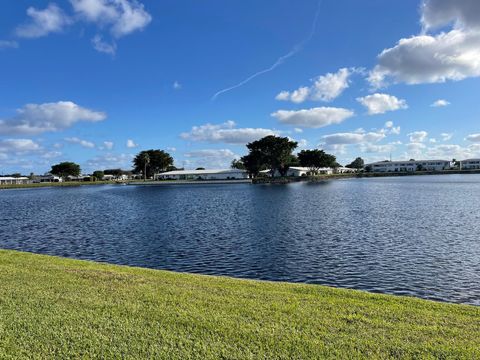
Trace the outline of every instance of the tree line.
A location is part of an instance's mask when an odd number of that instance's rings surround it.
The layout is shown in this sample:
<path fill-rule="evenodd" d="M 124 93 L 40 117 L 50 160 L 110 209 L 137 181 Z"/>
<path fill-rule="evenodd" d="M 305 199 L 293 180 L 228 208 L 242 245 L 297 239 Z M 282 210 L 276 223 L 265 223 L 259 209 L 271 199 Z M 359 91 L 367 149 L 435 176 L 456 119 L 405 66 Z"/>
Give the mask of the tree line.
<path fill-rule="evenodd" d="M 251 177 L 257 177 L 263 171 L 267 170 L 273 178 L 277 173 L 282 176 L 286 176 L 290 167 L 299 166 L 308 168 L 311 175 L 316 175 L 323 168 L 337 168 L 342 166 L 337 161 L 335 156 L 320 149 L 302 150 L 296 155 L 293 154 L 294 150 L 298 147 L 298 143 L 286 137 L 281 137 L 270 135 L 246 145 L 249 153 L 241 158 L 232 161 L 231 167 L 248 171 Z M 358 158 L 346 167 L 356 169 L 362 169 L 364 166 L 364 159 Z"/>
<path fill-rule="evenodd" d="M 263 171 L 267 170 L 273 178 L 276 174 L 286 176 L 290 167 L 300 166 L 308 168 L 311 175 L 316 175 L 321 168 L 337 168 L 342 166 L 337 161 L 335 156 L 320 149 L 302 150 L 295 155 L 294 151 L 298 148 L 298 143 L 286 137 L 270 135 L 247 144 L 248 154 L 238 159 L 232 160 L 231 168 L 246 170 L 251 177 L 257 177 Z M 164 150 L 151 149 L 139 152 L 132 161 L 133 169 L 130 173 L 141 174 L 144 179 L 151 178 L 157 173 L 176 170 L 173 157 Z M 62 162 L 51 167 L 51 174 L 64 178 L 71 176 L 77 177 L 81 174 L 80 165 L 72 162 Z M 126 173 L 123 169 L 111 169 L 109 170 L 96 170 L 92 175 L 95 179 L 100 180 L 106 175 L 120 176 Z M 360 170 L 365 166 L 362 158 L 357 158 L 346 167 Z"/>

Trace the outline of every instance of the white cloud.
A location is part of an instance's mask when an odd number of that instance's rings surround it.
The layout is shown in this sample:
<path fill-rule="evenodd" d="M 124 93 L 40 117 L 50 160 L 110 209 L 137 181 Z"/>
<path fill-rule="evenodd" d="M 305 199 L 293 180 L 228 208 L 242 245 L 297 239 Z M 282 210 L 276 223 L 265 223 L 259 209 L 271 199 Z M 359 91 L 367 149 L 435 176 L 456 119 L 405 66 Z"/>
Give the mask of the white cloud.
<path fill-rule="evenodd" d="M 138 143 L 137 145 L 132 139 L 128 139 L 126 143 L 126 147 L 129 148 L 134 148 L 138 147 Z"/>
<path fill-rule="evenodd" d="M 392 134 L 399 135 L 401 131 L 401 127 L 399 126 L 395 127 L 393 121 L 388 121 L 385 123 L 385 127 L 386 131 Z"/>
<path fill-rule="evenodd" d="M 55 3 L 50 3 L 47 8 L 40 10 L 30 6 L 27 10 L 27 14 L 31 19 L 26 23 L 17 27 L 16 32 L 17 36 L 27 38 L 36 38 L 45 36 L 51 33 L 60 32 L 68 25 L 72 23 L 72 21 Z"/>
<path fill-rule="evenodd" d="M 180 90 L 182 88 L 182 84 L 180 82 L 176 81 L 175 80 L 172 86 L 174 90 Z"/>
<path fill-rule="evenodd" d="M 466 140 L 473 142 L 475 142 L 479 143 L 480 141 L 480 134 L 476 133 L 478 134 L 471 134 L 466 137 Z"/>
<path fill-rule="evenodd" d="M 29 139 L 4 139 L 0 141 L 0 152 L 3 153 L 13 152 L 16 153 L 24 153 L 33 152 L 41 150 L 41 146 L 33 140 Z"/>
<path fill-rule="evenodd" d="M 276 100 L 285 101 L 290 101 L 296 103 L 301 103 L 307 100 L 330 102 L 342 94 L 344 90 L 349 87 L 349 78 L 355 69 L 342 68 L 336 73 L 328 73 L 311 80 L 314 83 L 308 87 L 301 87 L 291 92 L 287 91 L 282 91 L 276 96 Z"/>
<path fill-rule="evenodd" d="M 318 108 L 305 109 L 296 111 L 280 110 L 270 115 L 277 118 L 280 123 L 294 125 L 309 128 L 319 128 L 335 124 L 339 124 L 350 117 L 354 116 L 354 112 L 350 110 L 342 108 L 326 107 L 316 107 Z"/>
<path fill-rule="evenodd" d="M 175 152 L 178 150 L 174 147 L 167 147 L 166 150 L 170 152 Z"/>
<path fill-rule="evenodd" d="M 393 152 L 396 148 L 395 144 L 388 144 L 380 145 L 368 143 L 364 144 L 361 144 L 359 148 L 361 152 L 366 153 L 389 153 Z"/>
<path fill-rule="evenodd" d="M 139 30 L 143 30 L 152 20 L 151 15 L 144 9 L 144 5 L 136 0 L 70 0 L 75 12 L 82 18 L 88 21 L 96 23 L 101 27 L 110 26 L 110 31 L 114 37 L 118 38 Z"/>
<path fill-rule="evenodd" d="M 427 138 L 428 134 L 426 131 L 416 131 L 408 134 L 411 143 L 420 143 L 424 142 Z"/>
<path fill-rule="evenodd" d="M 273 130 L 260 128 L 236 128 L 236 123 L 232 121 L 228 121 L 218 125 L 208 124 L 192 127 L 191 131 L 180 134 L 180 137 L 185 140 L 197 141 L 215 143 L 244 144 L 254 141 L 269 135 L 275 135 L 279 132 Z"/>
<path fill-rule="evenodd" d="M 72 144 L 77 144 L 85 148 L 94 148 L 95 146 L 96 145 L 92 142 L 75 137 L 68 137 L 70 138 L 65 138 L 65 141 Z"/>
<path fill-rule="evenodd" d="M 303 129 L 299 128 L 294 128 L 294 132 L 297 133 L 303 133 Z"/>
<path fill-rule="evenodd" d="M 424 0 L 422 7 L 422 21 L 424 28 L 424 33 L 408 38 L 401 39 L 394 47 L 383 50 L 378 57 L 378 64 L 371 72 L 369 78 L 370 83 L 376 88 L 385 86 L 390 78 L 395 82 L 403 82 L 409 84 L 432 83 L 438 83 L 450 80 L 456 81 L 471 77 L 480 77 L 480 29 L 479 2 L 475 0 Z M 436 34 L 428 34 L 430 29 L 450 27 L 450 31 Z"/>
<path fill-rule="evenodd" d="M 449 103 L 448 101 L 443 99 L 438 99 L 440 100 L 436 100 L 433 104 L 432 102 L 431 107 L 444 107 L 450 105 L 450 101 Z"/>
<path fill-rule="evenodd" d="M 106 53 L 106 54 L 115 55 L 117 47 L 117 46 L 115 42 L 109 43 L 104 41 L 102 37 L 100 35 L 96 35 L 92 40 L 92 44 L 95 50 L 99 52 Z"/>
<path fill-rule="evenodd" d="M 212 157 L 231 158 L 233 159 L 237 155 L 230 150 L 228 149 L 206 149 L 204 150 L 197 150 L 185 153 L 184 156 L 187 157 L 207 157 L 211 158 Z"/>
<path fill-rule="evenodd" d="M 389 111 L 392 111 L 409 108 L 408 107 L 405 100 L 399 99 L 397 97 L 386 94 L 376 93 L 374 94 L 357 98 L 357 101 L 361 103 L 365 107 L 368 109 L 368 114 L 372 115 L 377 114 L 382 114 Z"/>
<path fill-rule="evenodd" d="M 443 141 L 448 141 L 452 139 L 453 135 L 452 133 L 441 133 L 440 135 Z"/>
<path fill-rule="evenodd" d="M 81 168 L 85 167 L 86 171 L 92 172 L 96 170 L 113 169 L 113 168 L 132 169 L 132 161 L 134 156 L 130 154 L 116 154 L 108 153 L 93 158 L 87 161 L 85 165 Z"/>
<path fill-rule="evenodd" d="M 337 133 L 323 136 L 322 139 L 324 144 L 329 145 L 340 145 L 359 144 L 366 143 L 377 142 L 385 138 L 387 136 L 382 132 L 350 132 L 348 133 Z"/>
<path fill-rule="evenodd" d="M 16 41 L 0 40 L 0 51 L 1 49 L 12 48 L 18 48 L 19 46 L 17 42 Z"/>
<path fill-rule="evenodd" d="M 185 153 L 184 156 L 193 160 L 189 162 L 190 166 L 210 168 L 228 168 L 232 160 L 241 157 L 228 149 L 205 149 L 203 150 L 197 150 Z"/>
<path fill-rule="evenodd" d="M 50 152 L 45 152 L 41 157 L 45 159 L 50 159 L 57 158 L 61 156 L 62 156 L 62 152 L 56 151 L 48 151 Z"/>
<path fill-rule="evenodd" d="M 425 29 L 429 29 L 436 28 L 452 24 L 456 27 L 461 28 L 467 27 L 476 28 L 480 27 L 480 2 L 477 0 L 453 0 L 449 1 L 443 0 L 424 0 L 422 6 L 422 17 L 421 21 Z"/>
<path fill-rule="evenodd" d="M 0 119 L 0 134 L 26 134 L 31 135 L 62 130 L 68 128 L 81 121 L 92 122 L 103 121 L 106 117 L 105 113 L 84 108 L 70 101 L 60 101 L 55 103 L 33 104 L 27 104 L 22 108 L 17 110 L 17 114 L 13 117 L 6 119 Z"/>
<path fill-rule="evenodd" d="M 110 141 L 104 141 L 103 144 L 103 148 L 109 150 L 113 149 L 114 143 Z"/>

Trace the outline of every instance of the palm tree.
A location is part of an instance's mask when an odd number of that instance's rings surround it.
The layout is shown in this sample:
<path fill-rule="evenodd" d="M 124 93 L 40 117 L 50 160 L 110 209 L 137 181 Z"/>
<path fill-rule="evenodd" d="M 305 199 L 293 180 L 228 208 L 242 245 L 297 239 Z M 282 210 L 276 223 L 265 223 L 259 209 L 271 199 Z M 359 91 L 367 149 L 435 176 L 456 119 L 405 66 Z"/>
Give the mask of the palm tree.
<path fill-rule="evenodd" d="M 150 158 L 148 153 L 145 152 L 143 156 L 144 168 L 144 181 L 146 181 L 147 177 L 147 166 L 150 162 Z"/>

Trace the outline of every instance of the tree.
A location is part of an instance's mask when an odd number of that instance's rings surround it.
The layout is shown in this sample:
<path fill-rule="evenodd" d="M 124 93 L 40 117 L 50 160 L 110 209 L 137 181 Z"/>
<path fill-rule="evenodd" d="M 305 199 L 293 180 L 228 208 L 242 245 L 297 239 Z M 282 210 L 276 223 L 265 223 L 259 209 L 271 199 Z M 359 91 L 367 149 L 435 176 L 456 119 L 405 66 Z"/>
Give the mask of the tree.
<path fill-rule="evenodd" d="M 123 170 L 121 169 L 108 169 L 104 170 L 104 175 L 108 175 L 119 176 L 123 174 Z"/>
<path fill-rule="evenodd" d="M 345 166 L 348 168 L 360 170 L 364 168 L 365 164 L 363 159 L 361 157 L 357 157 L 353 162 Z"/>
<path fill-rule="evenodd" d="M 233 169 L 246 170 L 245 165 L 242 160 L 233 159 L 230 167 Z"/>
<path fill-rule="evenodd" d="M 81 172 L 81 169 L 79 165 L 75 163 L 71 162 L 63 162 L 52 166 L 51 169 L 50 173 L 65 179 L 66 177 L 71 176 L 79 176 Z"/>
<path fill-rule="evenodd" d="M 94 177 L 94 181 L 97 180 L 102 180 L 105 174 L 103 171 L 97 170 L 98 171 L 94 171 L 92 175 Z"/>
<path fill-rule="evenodd" d="M 290 167 L 299 166 L 300 166 L 300 163 L 298 157 L 294 155 L 290 155 L 285 164 L 281 166 L 278 170 L 281 176 L 286 176 Z"/>
<path fill-rule="evenodd" d="M 293 150 L 297 147 L 298 143 L 293 141 L 286 137 L 279 137 L 272 135 L 270 135 L 246 145 L 250 152 L 245 162 L 245 156 L 242 160 L 248 170 L 247 162 L 252 166 L 252 170 L 256 171 L 257 175 L 259 170 L 264 166 L 270 169 L 272 177 L 274 177 L 276 170 L 284 174 L 288 169 Z"/>
<path fill-rule="evenodd" d="M 298 158 L 300 162 L 301 166 L 309 168 L 312 173 L 317 174 L 320 168 L 328 167 L 336 168 L 338 164 L 337 164 L 335 156 L 327 153 L 322 150 L 316 149 L 312 150 L 303 150 L 298 154 Z"/>
<path fill-rule="evenodd" d="M 200 167 L 196 168 L 196 170 L 205 170 L 205 168 L 203 167 Z"/>
<path fill-rule="evenodd" d="M 251 152 L 247 155 L 243 156 L 240 160 L 249 174 L 250 177 L 254 178 L 258 176 L 260 172 L 260 171 L 265 170 L 265 166 L 263 163 L 263 158 L 262 154 L 257 151 L 249 151 Z"/>
<path fill-rule="evenodd" d="M 136 155 L 133 161 L 134 169 L 135 173 L 143 173 L 145 178 L 152 177 L 156 173 L 162 172 L 166 170 L 173 165 L 173 158 L 169 154 L 162 150 L 155 150 L 151 149 L 153 150 L 142 151 Z"/>

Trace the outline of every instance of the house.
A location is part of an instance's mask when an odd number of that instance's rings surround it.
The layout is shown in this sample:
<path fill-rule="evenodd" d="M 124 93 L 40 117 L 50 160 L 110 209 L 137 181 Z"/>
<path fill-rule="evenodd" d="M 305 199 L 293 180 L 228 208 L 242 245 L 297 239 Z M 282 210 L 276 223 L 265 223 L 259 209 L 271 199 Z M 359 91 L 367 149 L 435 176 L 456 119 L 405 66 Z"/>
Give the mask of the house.
<path fill-rule="evenodd" d="M 411 160 L 409 161 L 385 161 L 368 164 L 365 167 L 366 170 L 373 172 L 385 173 L 386 172 L 404 172 L 427 171 L 439 171 L 448 170 L 452 168 L 452 162 L 445 160 L 421 160 L 419 161 Z"/>
<path fill-rule="evenodd" d="M 480 159 L 468 159 L 460 162 L 460 169 L 463 170 L 473 170 L 480 169 Z"/>
<path fill-rule="evenodd" d="M 27 177 L 0 177 L 0 185 L 11 185 L 16 184 L 14 185 L 24 184 L 28 184 L 32 181 Z"/>
<path fill-rule="evenodd" d="M 63 180 L 62 178 L 55 175 L 49 174 L 44 174 L 46 175 L 36 176 L 33 181 L 35 183 L 39 183 L 58 182 L 63 182 Z"/>
<path fill-rule="evenodd" d="M 247 171 L 243 170 L 235 169 L 219 169 L 215 170 L 178 170 L 155 174 L 154 177 L 155 180 L 225 180 L 244 179 L 248 179 L 248 175 Z"/>
<path fill-rule="evenodd" d="M 313 172 L 311 168 L 307 167 L 297 167 L 293 166 L 295 167 L 289 167 L 285 176 L 290 177 L 296 177 L 307 176 L 311 174 Z M 320 168 L 315 170 L 316 174 L 320 174 L 329 175 L 334 173 L 335 169 L 327 167 L 323 168 Z M 264 170 L 259 173 L 261 173 L 270 176 L 271 174 L 271 170 Z M 275 177 L 279 177 L 282 175 L 277 171 L 279 170 L 276 170 L 274 175 Z"/>

